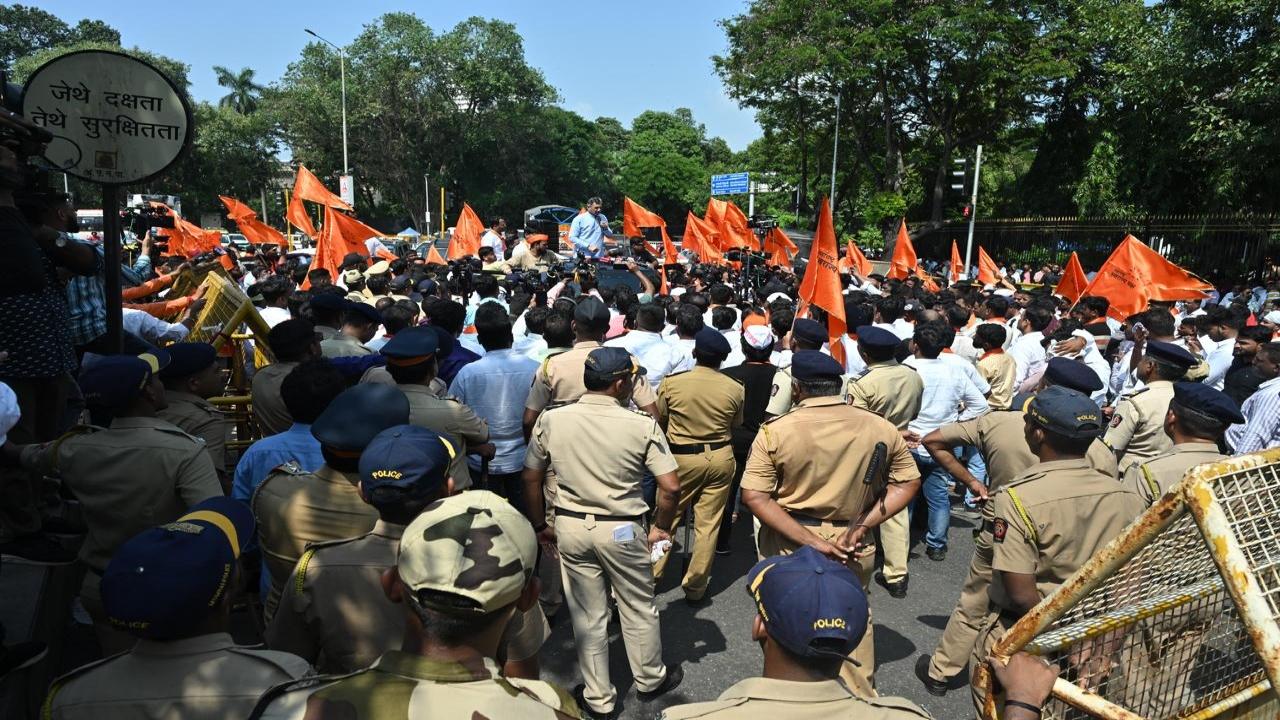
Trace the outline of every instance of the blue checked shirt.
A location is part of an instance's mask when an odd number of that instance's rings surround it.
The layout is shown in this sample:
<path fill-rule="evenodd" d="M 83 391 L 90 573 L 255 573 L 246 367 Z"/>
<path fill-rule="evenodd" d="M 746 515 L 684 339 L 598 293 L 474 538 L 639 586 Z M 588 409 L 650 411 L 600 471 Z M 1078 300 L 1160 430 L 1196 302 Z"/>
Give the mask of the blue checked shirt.
<path fill-rule="evenodd" d="M 69 316 L 68 325 L 73 346 L 80 346 L 92 341 L 106 332 L 106 314 L 104 284 L 105 257 L 103 248 L 101 244 L 92 246 L 96 253 L 98 266 L 94 275 L 74 276 L 66 283 L 66 288 Z M 124 286 L 135 286 L 143 283 L 153 267 L 149 256 L 141 255 L 132 267 L 120 266 Z M 68 237 L 73 242 L 81 242 Z"/>

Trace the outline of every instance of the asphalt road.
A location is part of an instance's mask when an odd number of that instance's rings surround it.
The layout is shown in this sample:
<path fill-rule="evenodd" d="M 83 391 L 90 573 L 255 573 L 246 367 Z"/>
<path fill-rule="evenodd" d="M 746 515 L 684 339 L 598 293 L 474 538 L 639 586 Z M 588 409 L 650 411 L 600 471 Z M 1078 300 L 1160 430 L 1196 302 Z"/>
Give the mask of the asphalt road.
<path fill-rule="evenodd" d="M 673 562 L 657 590 L 665 662 L 683 664 L 686 676 L 680 688 L 650 703 L 641 703 L 635 694 L 617 622 L 610 622 L 610 675 L 619 693 L 620 719 L 648 720 L 670 705 L 715 699 L 723 690 L 743 678 L 760 674 L 761 652 L 750 637 L 750 625 L 756 611 L 744 588 L 744 577 L 755 561 L 749 521 L 736 525 L 732 555 L 716 557 L 708 604 L 694 609 L 686 604 L 679 586 L 678 563 Z M 971 532 L 975 522 L 953 511 L 947 560 L 938 563 L 925 557 L 921 531 L 913 533 L 908 597 L 894 600 L 882 587 L 873 584 L 870 599 L 875 626 L 877 688 L 882 695 L 906 697 L 927 709 L 935 718 L 965 718 L 974 716 L 967 686 L 952 690 L 942 699 L 928 694 L 914 672 L 917 662 L 932 651 L 959 596 L 973 550 Z M 544 678 L 570 689 L 582 682 L 577 666 L 573 634 L 564 609 L 541 655 Z"/>

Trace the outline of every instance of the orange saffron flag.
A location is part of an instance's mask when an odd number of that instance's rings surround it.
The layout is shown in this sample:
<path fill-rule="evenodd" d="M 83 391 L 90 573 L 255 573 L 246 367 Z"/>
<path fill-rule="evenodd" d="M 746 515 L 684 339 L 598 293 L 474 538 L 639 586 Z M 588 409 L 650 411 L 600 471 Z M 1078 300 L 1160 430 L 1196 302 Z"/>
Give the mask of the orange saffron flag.
<path fill-rule="evenodd" d="M 293 190 L 293 196 L 300 199 L 317 203 L 323 205 L 349 211 L 354 208 L 326 188 L 316 176 L 303 165 L 299 165 Z"/>
<path fill-rule="evenodd" d="M 686 221 L 685 234 L 683 240 L 684 248 L 696 252 L 701 263 L 721 263 L 724 259 L 720 249 L 720 242 L 719 233 L 712 224 L 696 216 L 690 210 Z"/>
<path fill-rule="evenodd" d="M 904 218 L 900 225 L 892 257 L 889 271 L 886 276 L 889 279 L 902 280 L 913 274 L 915 268 L 918 264 L 918 259 L 912 243 L 906 229 Z"/>
<path fill-rule="evenodd" d="M 871 263 L 853 240 L 851 238 L 846 247 L 846 259 L 850 270 L 864 277 L 869 276 L 874 270 Z"/>
<path fill-rule="evenodd" d="M 1168 301 L 1203 298 L 1213 286 L 1198 277 L 1166 259 L 1131 235 L 1127 235 L 1098 271 L 1094 279 L 1082 294 L 1106 297 L 1111 302 L 1107 315 L 1122 321 L 1130 315 L 1146 310 L 1149 300 Z"/>
<path fill-rule="evenodd" d="M 1077 252 L 1073 251 L 1064 270 L 1063 275 L 1054 292 L 1074 304 L 1082 297 L 1088 284 L 1087 277 L 1079 260 Z"/>
<path fill-rule="evenodd" d="M 259 245 L 273 243 L 286 250 L 289 243 L 281 232 L 255 218 L 247 218 L 235 219 L 241 232 L 252 243 Z"/>
<path fill-rule="evenodd" d="M 824 198 L 820 210 L 818 223 L 807 268 L 799 290 L 799 297 L 802 305 L 814 305 L 826 311 L 828 318 L 829 349 L 833 358 L 844 364 L 844 350 L 841 339 L 847 331 L 841 282 L 838 267 L 839 254 L 830 207 L 828 199 Z"/>
<path fill-rule="evenodd" d="M 957 282 L 965 271 L 964 264 L 959 252 L 957 241 L 953 240 L 951 248 L 951 257 L 950 280 L 951 284 Z"/>
<path fill-rule="evenodd" d="M 324 225 L 316 242 L 316 251 L 312 265 L 312 269 L 319 268 L 327 269 L 335 280 L 340 276 L 339 269 L 346 254 L 354 252 L 364 256 L 368 253 L 364 242 L 372 237 L 381 237 L 383 234 L 354 218 L 326 205 Z"/>
<path fill-rule="evenodd" d="M 624 197 L 623 226 L 623 234 L 628 237 L 644 237 L 644 228 L 659 228 L 663 239 L 663 249 L 662 253 L 665 263 L 676 263 L 678 253 L 667 231 L 665 221 L 657 214 L 649 211 L 628 197 Z M 657 256 L 660 252 L 646 241 L 646 246 L 653 255 Z"/>
<path fill-rule="evenodd" d="M 915 276 L 922 281 L 922 286 L 926 291 L 934 293 L 940 292 L 940 287 L 934 279 L 921 268 L 917 266 L 914 272 Z"/>
<path fill-rule="evenodd" d="M 470 206 L 465 201 L 446 251 L 446 256 L 450 259 L 476 255 L 481 245 L 481 237 L 486 230 L 480 218 Z"/>
<path fill-rule="evenodd" d="M 753 231 L 749 228 L 745 214 L 732 202 L 711 198 L 708 202 L 705 219 L 714 226 L 720 235 L 720 249 L 725 250 L 737 248 L 746 248 L 759 251 L 759 245 Z"/>
<path fill-rule="evenodd" d="M 317 231 L 308 215 L 301 199 L 295 194 L 291 196 L 286 209 L 286 218 L 288 222 L 313 239 L 317 237 Z"/>
<path fill-rule="evenodd" d="M 425 263 L 429 265 L 439 265 L 444 266 L 448 264 L 446 260 L 442 257 L 436 248 L 434 242 L 429 245 L 429 250 L 425 259 Z"/>
<path fill-rule="evenodd" d="M 999 267 L 980 245 L 978 248 L 978 281 L 983 284 L 996 284 L 999 280 L 1000 276 Z"/>
<path fill-rule="evenodd" d="M 219 195 L 219 198 L 227 208 L 227 214 L 230 219 L 234 220 L 238 220 L 243 217 L 256 218 L 256 213 L 248 206 L 236 199 L 226 196 Z"/>
<path fill-rule="evenodd" d="M 769 254 L 769 262 L 774 265 L 792 268 L 791 253 L 797 252 L 798 248 L 795 244 L 779 227 L 774 226 L 764 238 L 763 251 Z"/>

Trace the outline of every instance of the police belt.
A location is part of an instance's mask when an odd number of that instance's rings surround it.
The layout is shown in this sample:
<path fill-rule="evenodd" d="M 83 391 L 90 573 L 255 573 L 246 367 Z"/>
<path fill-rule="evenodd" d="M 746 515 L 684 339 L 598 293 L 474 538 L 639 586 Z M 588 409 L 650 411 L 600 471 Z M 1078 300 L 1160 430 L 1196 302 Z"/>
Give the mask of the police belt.
<path fill-rule="evenodd" d="M 827 525 L 838 527 L 847 527 L 853 523 L 849 520 L 824 520 L 783 508 L 797 523 L 803 526 L 813 527 Z"/>
<path fill-rule="evenodd" d="M 704 452 L 708 452 L 720 449 L 730 445 L 730 441 L 720 441 L 716 442 L 703 444 L 669 444 L 670 451 L 674 454 L 680 455 L 689 454 L 699 454 Z"/>
<path fill-rule="evenodd" d="M 592 513 L 585 513 L 557 507 L 554 514 L 558 517 L 568 517 L 583 520 L 591 520 L 603 522 L 633 522 L 637 524 L 644 525 L 645 517 L 643 514 L 630 516 L 617 516 Z"/>

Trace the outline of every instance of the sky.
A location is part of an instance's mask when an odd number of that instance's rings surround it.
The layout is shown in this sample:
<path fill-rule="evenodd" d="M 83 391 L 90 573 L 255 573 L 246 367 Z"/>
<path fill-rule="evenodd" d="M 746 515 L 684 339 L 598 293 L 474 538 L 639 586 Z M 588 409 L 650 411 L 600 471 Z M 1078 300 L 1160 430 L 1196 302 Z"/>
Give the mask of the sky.
<path fill-rule="evenodd" d="M 481 0 L 405 3 L 381 1 L 281 0 L 151 3 L 127 1 L 44 0 L 35 4 L 72 25 L 84 17 L 103 20 L 121 32 L 123 45 L 152 51 L 189 64 L 193 99 L 215 101 L 224 94 L 216 82 L 212 66 L 252 67 L 260 84 L 276 81 L 311 38 L 302 31 L 305 26 L 339 46 L 349 44 L 367 24 L 386 12 L 411 11 L 435 30 L 444 31 L 473 15 L 512 22 L 524 38 L 526 58 L 559 93 L 561 106 L 591 119 L 609 115 L 627 124 L 643 110 L 668 111 L 687 106 L 711 136 L 720 136 L 739 152 L 761 134 L 752 112 L 740 108 L 726 94 L 710 58 L 726 49 L 726 39 L 717 21 L 745 11 L 745 0 L 651 0 L 647 2 L 569 2 L 558 0 Z"/>

